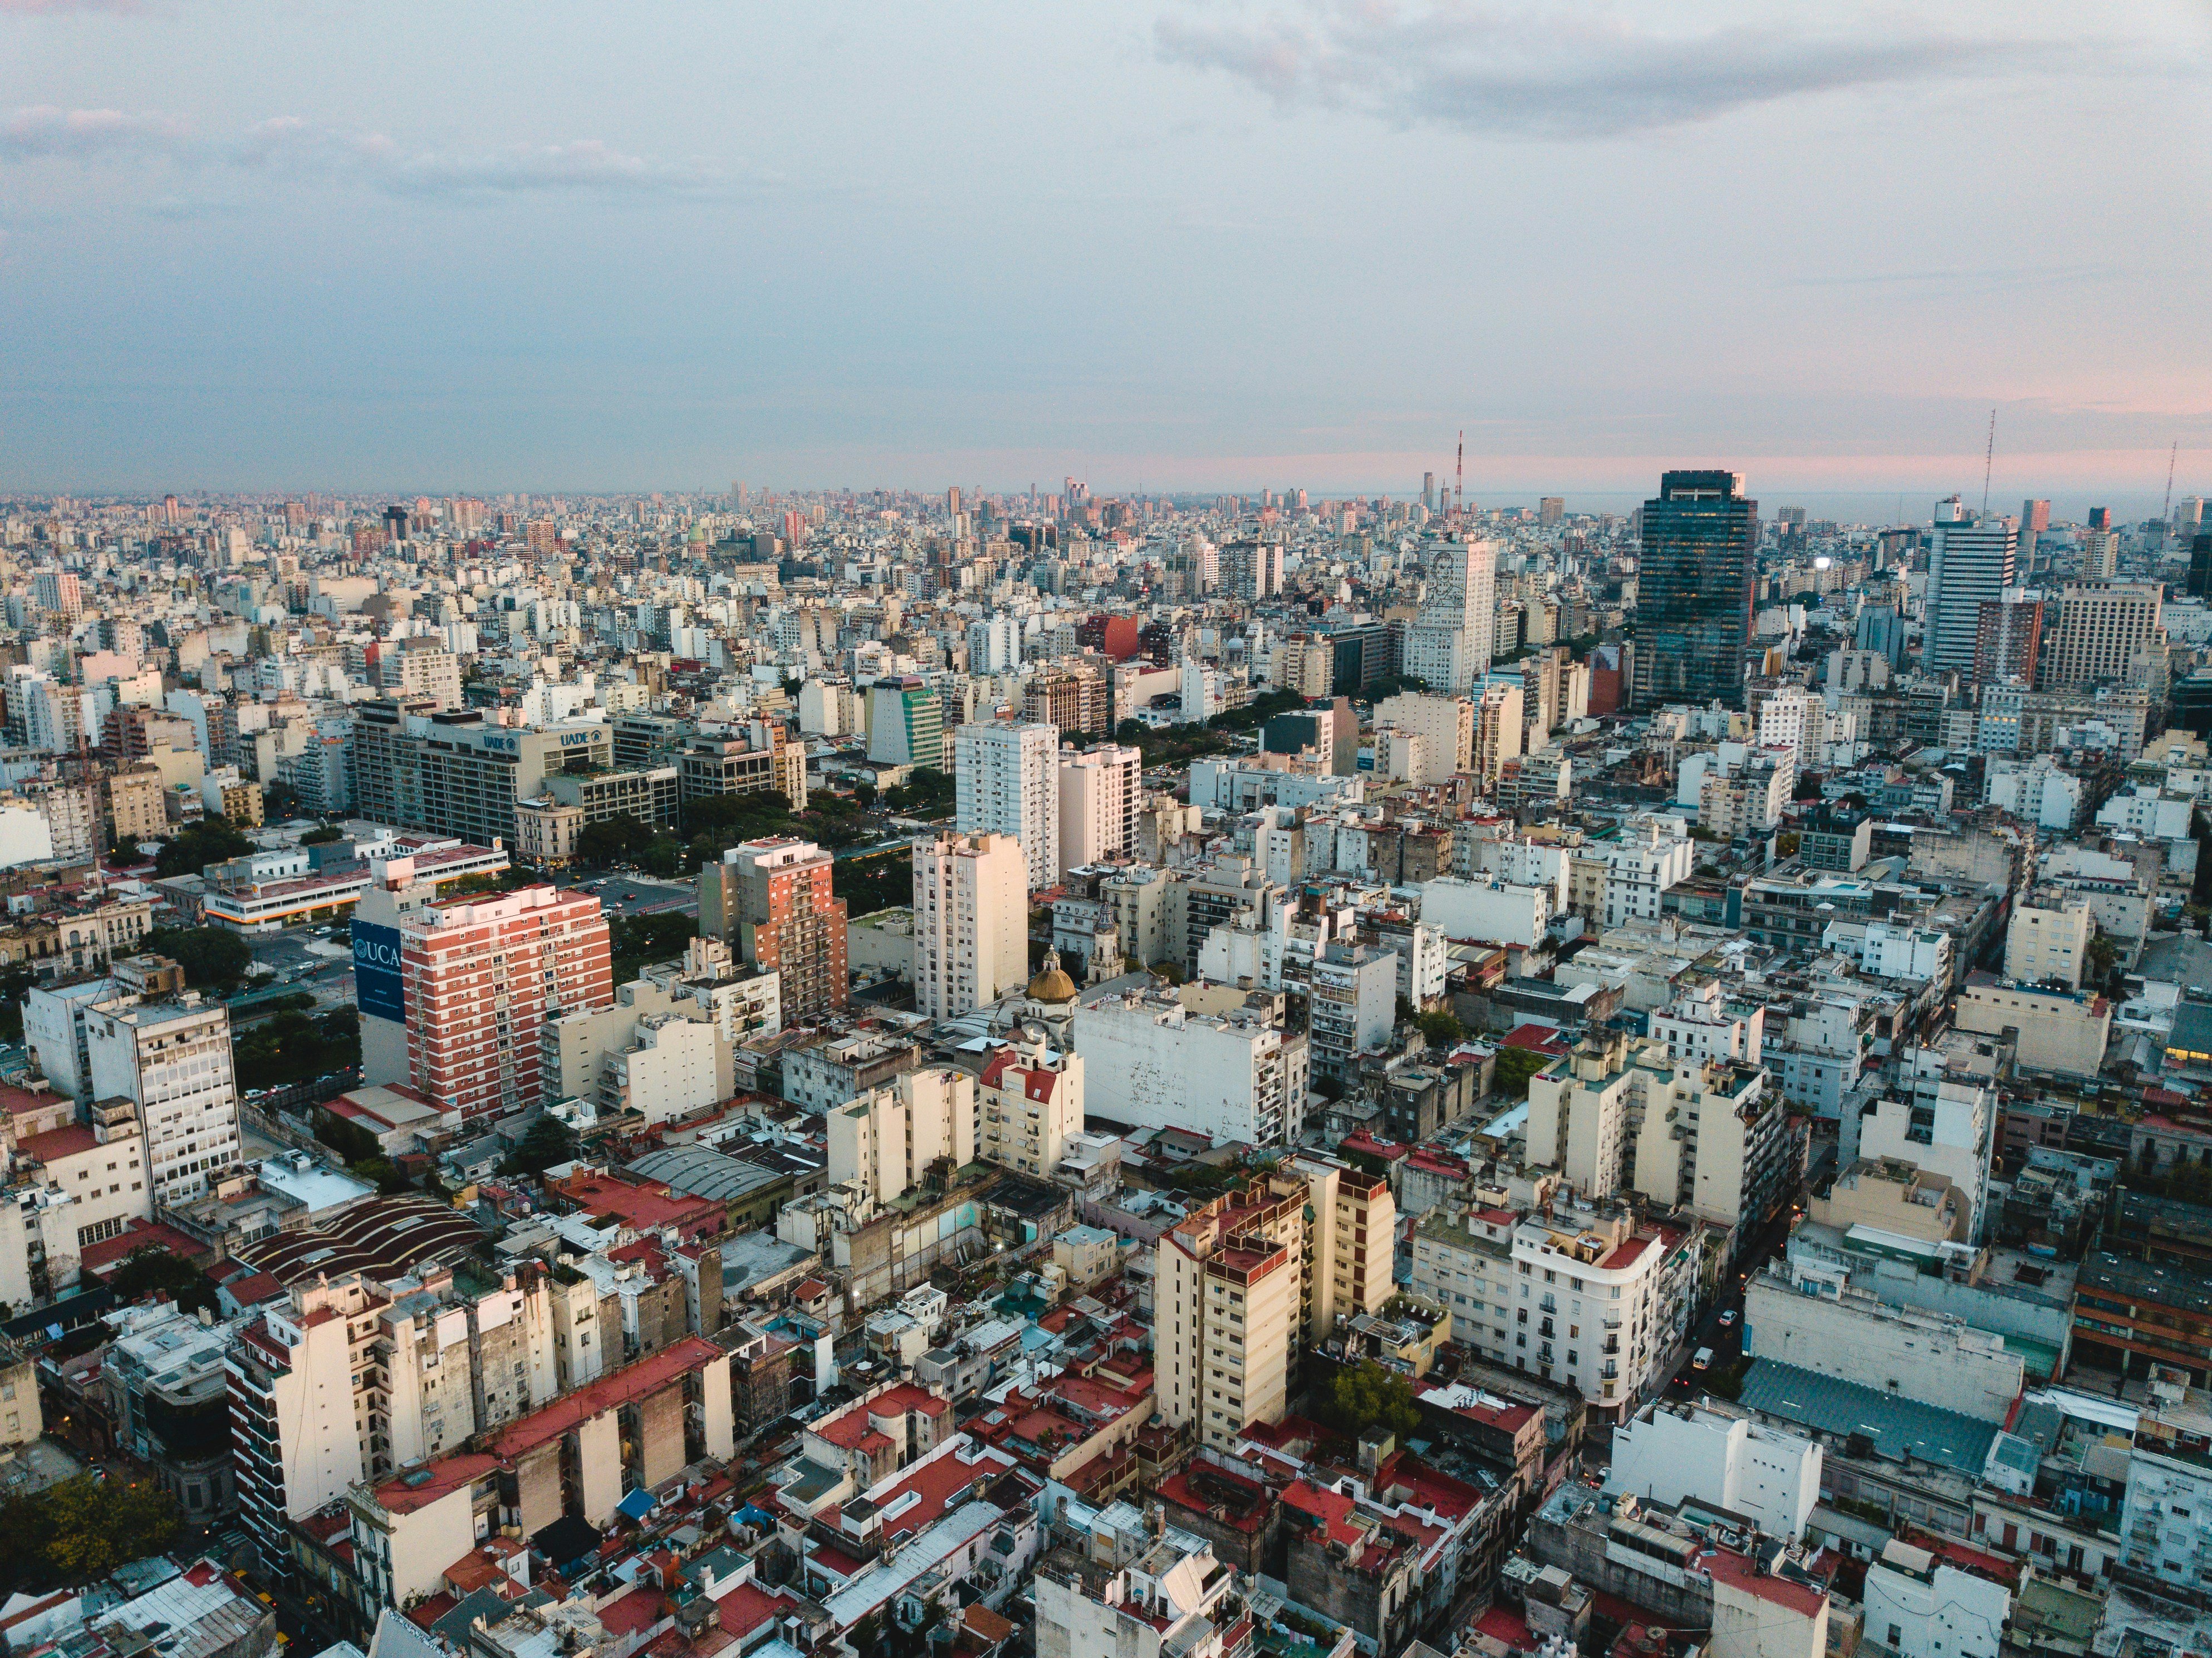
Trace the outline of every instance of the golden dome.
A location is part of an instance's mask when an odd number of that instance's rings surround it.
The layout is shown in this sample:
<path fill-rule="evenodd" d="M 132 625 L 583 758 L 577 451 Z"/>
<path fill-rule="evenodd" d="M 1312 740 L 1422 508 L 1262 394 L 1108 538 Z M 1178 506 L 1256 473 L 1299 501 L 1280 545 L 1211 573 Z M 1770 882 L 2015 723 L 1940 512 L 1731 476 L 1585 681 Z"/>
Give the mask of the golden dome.
<path fill-rule="evenodd" d="M 1030 1000 L 1048 1004 L 1064 1004 L 1075 1000 L 1079 993 L 1074 981 L 1061 968 L 1056 953 L 1048 951 L 1044 959 L 1041 971 L 1033 978 L 1028 987 L 1027 994 Z"/>

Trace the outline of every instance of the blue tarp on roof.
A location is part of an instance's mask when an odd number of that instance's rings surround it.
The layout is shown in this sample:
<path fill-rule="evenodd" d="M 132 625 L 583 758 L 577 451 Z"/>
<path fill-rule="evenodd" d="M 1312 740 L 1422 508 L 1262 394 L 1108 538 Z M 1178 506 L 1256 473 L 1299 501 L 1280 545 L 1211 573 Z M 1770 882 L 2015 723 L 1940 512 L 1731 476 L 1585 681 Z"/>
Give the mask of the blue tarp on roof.
<path fill-rule="evenodd" d="M 641 1521 L 651 1513 L 655 1505 L 652 1492 L 643 1488 L 638 1488 L 626 1494 L 617 1504 L 617 1511 L 632 1519 Z"/>

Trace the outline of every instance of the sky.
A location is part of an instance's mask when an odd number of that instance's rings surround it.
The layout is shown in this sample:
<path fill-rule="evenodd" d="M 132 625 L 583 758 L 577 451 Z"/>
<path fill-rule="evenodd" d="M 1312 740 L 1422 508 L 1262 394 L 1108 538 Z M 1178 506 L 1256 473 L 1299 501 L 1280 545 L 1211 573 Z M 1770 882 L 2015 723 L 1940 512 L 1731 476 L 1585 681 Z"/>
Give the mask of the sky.
<path fill-rule="evenodd" d="M 1828 0 L 1130 0 L 912 4 L 442 0 L 0 0 L 0 491 L 501 490 L 981 486 L 1411 493 L 1465 440 L 1468 498 L 1638 496 L 1667 465 L 1734 466 L 1763 499 L 1905 500 L 1909 518 L 1954 489 L 1977 499 L 1994 409 L 1993 503 L 2032 495 L 2155 512 L 2177 442 L 2175 493 L 2212 495 L 2212 0 L 1841 5 Z"/>

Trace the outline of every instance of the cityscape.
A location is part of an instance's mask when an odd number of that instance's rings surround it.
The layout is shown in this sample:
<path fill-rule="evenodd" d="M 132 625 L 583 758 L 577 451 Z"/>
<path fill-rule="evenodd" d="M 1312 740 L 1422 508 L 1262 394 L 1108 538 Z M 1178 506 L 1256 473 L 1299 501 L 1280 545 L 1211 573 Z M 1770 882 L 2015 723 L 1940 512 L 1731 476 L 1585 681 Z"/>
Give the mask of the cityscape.
<path fill-rule="evenodd" d="M 0 1658 L 2212 1658 L 2212 423 L 2203 403 L 2212 19 L 2200 6 L 1750 9 L 1735 0 L 1139 0 L 1136 6 L 313 8 L 252 0 L 0 0 Z"/>

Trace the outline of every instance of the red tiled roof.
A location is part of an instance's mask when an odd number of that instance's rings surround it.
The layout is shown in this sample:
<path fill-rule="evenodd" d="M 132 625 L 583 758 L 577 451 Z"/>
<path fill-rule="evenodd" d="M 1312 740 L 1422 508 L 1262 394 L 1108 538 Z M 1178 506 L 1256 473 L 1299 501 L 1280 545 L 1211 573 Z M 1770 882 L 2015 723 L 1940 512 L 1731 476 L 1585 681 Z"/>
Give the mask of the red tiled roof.
<path fill-rule="evenodd" d="M 788 1594 L 771 1595 L 749 1582 L 716 1600 L 720 1628 L 740 1639 L 787 1610 L 794 1609 L 797 1604 Z"/>
<path fill-rule="evenodd" d="M 1820 1591 L 1784 1577 L 1761 1575 L 1749 1559 L 1729 1550 L 1706 1552 L 1698 1558 L 1717 1585 L 1723 1581 L 1736 1589 L 1808 1618 L 1816 1616 L 1827 1599 Z"/>
<path fill-rule="evenodd" d="M 1516 1026 L 1501 1039 L 1501 1045 L 1543 1054 L 1554 1057 L 1565 1057 L 1570 1051 L 1555 1028 L 1525 1023 Z"/>
<path fill-rule="evenodd" d="M 94 1150 L 101 1144 L 90 1126 L 72 1123 L 40 1133 L 23 1137 L 16 1144 L 20 1154 L 45 1164 Z"/>

